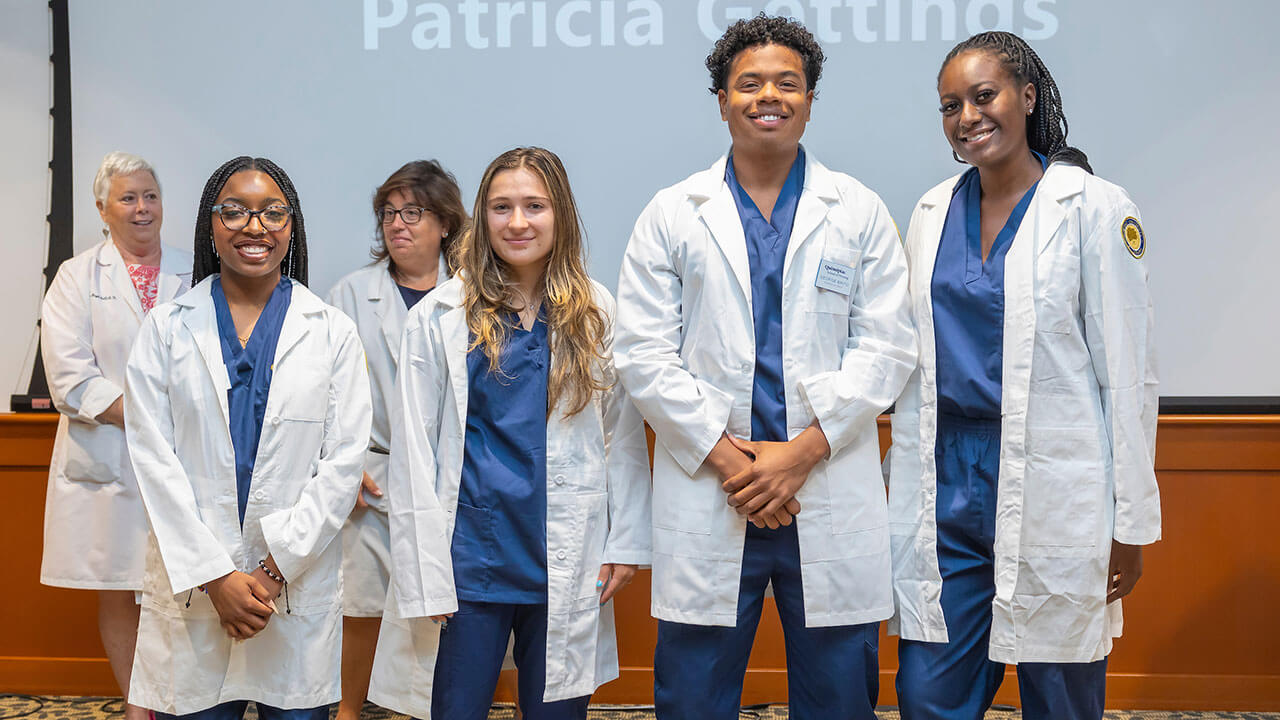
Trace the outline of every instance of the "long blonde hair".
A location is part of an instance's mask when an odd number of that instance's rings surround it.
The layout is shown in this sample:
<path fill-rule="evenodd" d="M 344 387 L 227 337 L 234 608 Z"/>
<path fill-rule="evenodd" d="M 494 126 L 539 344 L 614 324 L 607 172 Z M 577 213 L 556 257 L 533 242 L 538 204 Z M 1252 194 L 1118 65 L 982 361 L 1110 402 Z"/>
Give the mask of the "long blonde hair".
<path fill-rule="evenodd" d="M 461 274 L 465 290 L 464 305 L 467 326 L 473 338 L 469 350 L 481 347 L 489 360 L 489 373 L 501 375 L 500 358 L 510 330 L 506 316 L 521 309 L 515 304 L 520 301 L 506 265 L 493 250 L 487 218 L 487 200 L 493 180 L 499 172 L 524 169 L 537 176 L 549 193 L 554 219 L 554 238 L 542 279 L 543 301 L 550 341 L 552 362 L 548 382 L 548 415 L 563 402 L 566 418 L 584 410 L 593 394 L 609 389 L 608 379 L 595 368 L 605 358 L 606 317 L 595 301 L 593 285 L 585 270 L 582 225 L 563 164 L 553 152 L 539 147 L 514 148 L 497 157 L 484 172 L 475 200 L 472 224 L 453 247 L 455 265 Z"/>

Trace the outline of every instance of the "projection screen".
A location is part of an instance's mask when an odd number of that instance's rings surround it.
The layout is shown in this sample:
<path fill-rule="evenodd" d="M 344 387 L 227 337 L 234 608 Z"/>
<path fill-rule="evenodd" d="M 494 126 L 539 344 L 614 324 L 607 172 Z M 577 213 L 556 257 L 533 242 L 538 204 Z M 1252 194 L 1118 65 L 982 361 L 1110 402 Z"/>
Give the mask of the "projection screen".
<path fill-rule="evenodd" d="M 982 29 L 1011 29 L 1030 40 L 1058 80 L 1071 126 L 1070 141 L 1088 153 L 1098 174 L 1127 188 L 1143 212 L 1155 302 L 1162 396 L 1280 396 L 1280 335 L 1270 314 L 1280 307 L 1280 244 L 1274 242 L 1280 150 L 1273 138 L 1280 86 L 1273 32 L 1280 23 L 1280 2 L 1061 0 L 572 0 L 419 2 L 415 0 L 169 2 L 72 0 L 71 21 L 77 251 L 102 237 L 89 185 L 105 152 L 119 148 L 146 156 L 158 168 L 164 191 L 166 243 L 190 246 L 198 193 L 215 166 L 238 154 L 269 156 L 289 171 L 299 190 L 310 237 L 311 286 L 322 294 L 342 275 L 368 262 L 374 221 L 370 205 L 373 189 L 410 158 L 437 158 L 457 175 L 468 207 L 487 161 L 514 145 L 543 145 L 560 154 L 568 168 L 586 226 L 592 275 L 612 288 L 633 221 L 655 192 L 712 163 L 729 145 L 702 61 L 728 22 L 763 11 L 800 18 L 817 35 L 828 57 L 804 146 L 828 166 L 852 174 L 881 194 L 904 232 L 912 205 L 925 190 L 959 170 L 942 135 L 934 86 L 939 63 L 955 42 Z"/>

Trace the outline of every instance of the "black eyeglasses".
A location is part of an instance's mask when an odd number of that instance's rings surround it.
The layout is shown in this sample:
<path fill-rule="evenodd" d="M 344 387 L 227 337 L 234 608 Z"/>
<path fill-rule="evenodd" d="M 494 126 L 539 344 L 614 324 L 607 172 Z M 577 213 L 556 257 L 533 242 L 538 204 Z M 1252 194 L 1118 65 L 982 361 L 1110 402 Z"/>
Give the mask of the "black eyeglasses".
<path fill-rule="evenodd" d="M 268 231 L 278 231 L 287 226 L 294 210 L 290 207 L 281 205 L 274 205 L 260 210 L 254 211 L 235 204 L 220 204 L 212 207 L 212 212 L 219 215 L 222 223 L 227 230 L 237 231 L 245 228 L 253 217 L 257 216 L 262 227 Z"/>
<path fill-rule="evenodd" d="M 379 216 L 382 224 L 387 225 L 393 224 L 398 214 L 406 225 L 414 225 L 421 221 L 424 214 L 432 212 L 429 210 L 414 206 L 408 206 L 398 210 L 389 206 L 385 206 L 379 211 Z"/>

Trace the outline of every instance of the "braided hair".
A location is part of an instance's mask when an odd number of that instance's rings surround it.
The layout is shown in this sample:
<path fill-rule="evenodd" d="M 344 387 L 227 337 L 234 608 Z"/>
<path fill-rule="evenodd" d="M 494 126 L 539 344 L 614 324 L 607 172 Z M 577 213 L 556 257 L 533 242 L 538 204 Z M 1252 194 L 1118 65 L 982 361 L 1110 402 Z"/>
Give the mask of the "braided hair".
<path fill-rule="evenodd" d="M 281 189 L 289 206 L 292 210 L 290 230 L 290 244 L 281 264 L 282 274 L 307 286 L 308 268 L 305 226 L 299 199 L 293 183 L 284 171 L 269 159 L 240 156 L 225 163 L 214 172 L 205 185 L 197 211 L 193 250 L 194 258 L 192 284 L 197 284 L 205 278 L 220 271 L 220 261 L 215 249 L 212 230 L 213 214 L 212 208 L 229 178 L 240 171 L 257 170 L 267 174 Z"/>
<path fill-rule="evenodd" d="M 1007 72 L 1019 83 L 1032 83 L 1036 91 L 1036 100 L 1032 114 L 1027 117 L 1026 133 L 1030 148 L 1048 158 L 1049 163 L 1059 161 L 1078 166 L 1091 173 L 1092 169 L 1084 152 L 1066 144 L 1068 125 L 1062 106 L 1059 90 L 1047 67 L 1025 40 L 1012 33 L 1000 31 L 991 31 L 977 34 L 958 44 L 948 53 L 939 72 L 939 80 L 945 67 L 957 56 L 968 51 L 980 51 L 990 53 L 1000 61 Z"/>

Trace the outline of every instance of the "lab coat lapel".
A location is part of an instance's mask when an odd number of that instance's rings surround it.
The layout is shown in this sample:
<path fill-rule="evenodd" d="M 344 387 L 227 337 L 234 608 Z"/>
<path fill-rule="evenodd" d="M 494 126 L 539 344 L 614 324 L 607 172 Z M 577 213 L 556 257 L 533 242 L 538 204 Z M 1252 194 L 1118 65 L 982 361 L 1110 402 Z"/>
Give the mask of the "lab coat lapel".
<path fill-rule="evenodd" d="M 205 362 L 222 414 L 223 426 L 229 426 L 229 417 L 227 391 L 230 387 L 229 377 L 223 360 L 214 307 L 211 294 L 211 280 L 207 279 L 180 299 L 177 303 L 190 309 L 183 314 L 183 323 L 191 334 L 200 353 Z"/>
<path fill-rule="evenodd" d="M 378 318 L 381 335 L 389 350 L 393 363 L 398 360 L 402 331 L 407 311 L 391 276 L 388 266 L 370 282 L 368 298 L 375 314 Z"/>
<path fill-rule="evenodd" d="M 811 154 L 806 153 L 805 180 L 793 222 L 784 263 L 784 275 L 790 267 L 794 256 L 825 220 L 832 204 L 839 198 L 833 178 L 828 170 L 814 159 Z"/>
<path fill-rule="evenodd" d="M 750 299 L 750 269 L 742 223 L 730 190 L 724 179 L 726 156 L 722 158 L 708 170 L 700 174 L 688 196 L 698 204 L 697 211 L 725 258 L 745 297 Z"/>
<path fill-rule="evenodd" d="M 157 304 L 170 301 L 183 292 L 188 287 L 193 268 L 189 260 L 181 265 L 177 264 L 184 258 L 181 254 L 172 252 L 166 253 L 162 250 L 161 263 L 161 272 L 158 282 Z"/>
<path fill-rule="evenodd" d="M 440 320 L 449 378 L 455 400 L 455 410 L 459 426 L 465 426 L 467 411 L 468 384 L 467 353 L 469 334 L 465 319 L 465 309 L 459 304 L 443 314 Z"/>
<path fill-rule="evenodd" d="M 140 323 L 143 315 L 140 301 L 124 260 L 113 242 L 108 238 L 103 244 L 98 254 L 98 263 L 104 267 L 104 271 L 113 287 L 116 294 L 124 298 L 134 315 L 135 323 Z"/>
<path fill-rule="evenodd" d="M 292 280 L 293 285 L 290 301 L 280 332 L 273 364 L 273 368 L 277 368 L 290 351 L 303 340 L 315 314 L 322 313 L 326 306 L 302 284 Z"/>

